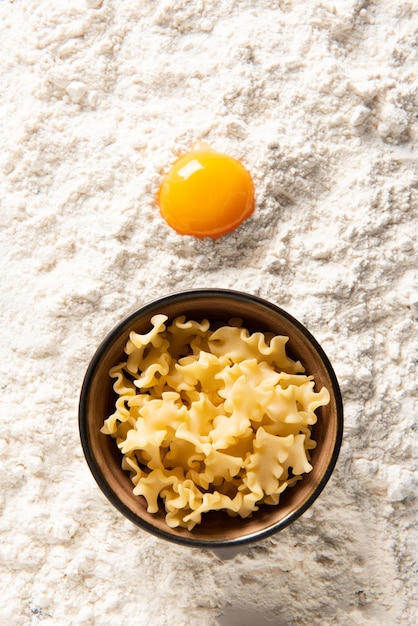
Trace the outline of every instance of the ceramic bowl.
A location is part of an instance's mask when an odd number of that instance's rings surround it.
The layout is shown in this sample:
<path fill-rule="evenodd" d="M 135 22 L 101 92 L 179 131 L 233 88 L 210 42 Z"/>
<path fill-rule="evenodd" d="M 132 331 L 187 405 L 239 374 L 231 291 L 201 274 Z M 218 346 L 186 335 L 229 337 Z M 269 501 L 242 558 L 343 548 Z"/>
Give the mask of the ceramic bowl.
<path fill-rule="evenodd" d="M 341 444 L 343 428 L 343 410 L 340 389 L 332 367 L 324 351 L 306 328 L 289 314 L 274 304 L 249 294 L 224 289 L 204 289 L 172 294 L 149 303 L 119 322 L 98 347 L 87 370 L 81 392 L 79 408 L 79 426 L 82 445 L 87 462 L 98 485 L 109 500 L 121 513 L 141 528 L 161 538 L 184 545 L 213 548 L 232 547 L 260 540 L 283 529 L 305 512 L 322 492 L 333 471 Z M 124 349 L 130 330 L 145 334 L 150 328 L 150 318 L 157 313 L 164 313 L 171 319 L 184 314 L 189 319 L 207 319 L 226 323 L 233 317 L 239 317 L 250 331 L 271 332 L 289 337 L 286 349 L 290 357 L 303 363 L 307 373 L 314 376 L 317 391 L 325 386 L 331 395 L 329 405 L 317 409 L 318 420 L 312 431 L 312 437 L 318 445 L 311 453 L 312 471 L 304 476 L 294 487 L 285 490 L 276 506 L 264 505 L 249 518 L 230 517 L 224 512 L 204 513 L 201 523 L 191 531 L 181 528 L 172 529 L 167 526 L 163 508 L 156 514 L 148 513 L 143 496 L 135 496 L 129 474 L 121 469 L 121 455 L 113 438 L 100 432 L 103 422 L 113 411 L 115 399 L 112 380 L 109 376 L 109 369 L 124 359 Z"/>

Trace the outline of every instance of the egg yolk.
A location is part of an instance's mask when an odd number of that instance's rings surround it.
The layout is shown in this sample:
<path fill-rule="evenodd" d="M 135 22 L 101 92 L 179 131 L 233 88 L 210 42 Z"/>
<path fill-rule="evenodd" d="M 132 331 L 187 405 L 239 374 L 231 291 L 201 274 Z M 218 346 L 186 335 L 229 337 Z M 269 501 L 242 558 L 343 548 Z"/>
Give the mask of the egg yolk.
<path fill-rule="evenodd" d="M 254 186 L 251 176 L 241 163 L 232 157 L 209 150 L 197 150 L 186 153 L 177 160 L 164 178 L 158 194 L 158 202 L 162 216 L 173 229 L 184 235 L 192 235 L 200 238 L 207 237 L 216 238 L 234 229 L 252 214 L 254 207 Z"/>

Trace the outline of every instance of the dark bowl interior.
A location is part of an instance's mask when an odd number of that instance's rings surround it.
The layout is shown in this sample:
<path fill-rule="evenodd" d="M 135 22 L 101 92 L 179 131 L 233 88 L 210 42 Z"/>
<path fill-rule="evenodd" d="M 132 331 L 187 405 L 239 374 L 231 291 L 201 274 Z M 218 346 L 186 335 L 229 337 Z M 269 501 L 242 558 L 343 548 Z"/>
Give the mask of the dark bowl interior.
<path fill-rule="evenodd" d="M 174 294 L 155 301 L 134 312 L 114 328 L 99 347 L 87 371 L 80 396 L 79 419 L 81 441 L 87 462 L 100 488 L 116 508 L 137 525 L 160 537 L 179 543 L 194 546 L 221 547 L 258 540 L 284 528 L 302 514 L 319 495 L 329 478 L 335 465 L 341 443 L 343 427 L 342 400 L 337 380 L 327 357 L 312 335 L 294 318 L 276 306 L 259 298 L 239 292 L 217 289 L 213 290 L 198 290 Z M 172 529 L 167 526 L 163 509 L 157 514 L 148 514 L 144 497 L 133 495 L 133 487 L 129 474 L 121 469 L 122 457 L 112 437 L 99 433 L 104 421 L 114 410 L 115 395 L 112 388 L 113 380 L 109 376 L 109 369 L 124 359 L 124 349 L 130 330 L 143 334 L 149 330 L 151 316 L 163 312 L 171 319 L 184 314 L 189 319 L 208 319 L 212 322 L 227 322 L 232 317 L 239 317 L 250 331 L 267 331 L 288 336 L 287 352 L 289 356 L 302 362 L 307 373 L 314 375 L 317 391 L 324 385 L 330 393 L 330 404 L 317 410 L 318 422 L 313 428 L 313 438 L 318 445 L 311 453 L 311 463 L 314 469 L 293 487 L 284 491 L 277 506 L 264 505 L 248 519 L 229 517 L 224 511 L 204 514 L 202 523 L 190 531 L 180 528 Z"/>

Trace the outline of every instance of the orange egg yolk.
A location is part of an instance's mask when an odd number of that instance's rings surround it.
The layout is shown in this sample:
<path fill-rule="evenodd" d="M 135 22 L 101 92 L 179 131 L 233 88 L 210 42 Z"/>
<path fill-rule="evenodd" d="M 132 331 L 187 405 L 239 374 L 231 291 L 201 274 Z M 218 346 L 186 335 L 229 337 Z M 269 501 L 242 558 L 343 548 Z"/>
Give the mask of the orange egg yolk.
<path fill-rule="evenodd" d="M 252 214 L 254 207 L 254 186 L 251 176 L 241 163 L 232 157 L 209 150 L 196 150 L 185 154 L 177 160 L 164 178 L 158 194 L 158 202 L 162 216 L 173 229 L 184 235 L 192 235 L 200 238 L 207 237 L 216 238 L 234 229 Z"/>

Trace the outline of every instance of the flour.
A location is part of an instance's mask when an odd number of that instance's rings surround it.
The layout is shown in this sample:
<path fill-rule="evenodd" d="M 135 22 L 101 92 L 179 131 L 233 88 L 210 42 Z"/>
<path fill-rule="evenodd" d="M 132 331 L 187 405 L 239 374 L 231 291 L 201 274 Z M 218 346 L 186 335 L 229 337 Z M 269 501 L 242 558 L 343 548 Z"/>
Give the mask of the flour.
<path fill-rule="evenodd" d="M 262 624 L 305 626 L 399 624 L 417 623 L 416 588 L 417 390 L 418 316 L 417 13 L 415 2 L 224 0 L 151 0 L 147 2 L 17 0 L 0 2 L 1 89 L 0 112 L 0 209 L 2 270 L 0 485 L 0 558 L 1 626 L 36 624 L 223 626 Z M 344 443 L 335 473 L 315 505 L 287 530 L 228 558 L 164 543 L 134 527 L 111 507 L 97 487 L 82 456 L 77 427 L 78 396 L 87 365 L 102 338 L 126 313 L 158 296 L 193 287 L 229 287 L 260 295 L 283 307 L 308 327 L 331 358 L 343 392 L 346 423 Z M 154 201 L 161 178 L 176 157 L 201 140 L 242 161 L 254 177 L 257 206 L 253 216 L 232 233 L 215 241 L 180 237 L 163 222 Z"/>

